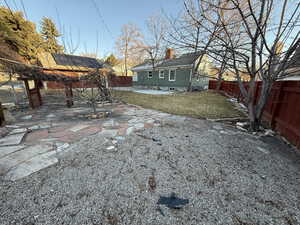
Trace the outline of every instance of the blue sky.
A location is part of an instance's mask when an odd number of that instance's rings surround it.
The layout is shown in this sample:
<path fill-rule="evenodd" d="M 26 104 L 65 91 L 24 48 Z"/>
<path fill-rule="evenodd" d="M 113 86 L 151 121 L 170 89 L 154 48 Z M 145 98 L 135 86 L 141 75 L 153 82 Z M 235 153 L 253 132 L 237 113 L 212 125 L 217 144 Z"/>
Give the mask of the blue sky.
<path fill-rule="evenodd" d="M 145 31 L 145 21 L 150 15 L 161 13 L 162 8 L 168 14 L 176 14 L 182 7 L 182 0 L 23 0 L 28 19 L 38 24 L 43 16 L 50 17 L 56 22 L 57 26 L 64 35 L 65 44 L 70 43 L 70 36 L 72 36 L 74 46 L 79 43 L 79 47 L 76 53 L 86 52 L 95 52 L 97 48 L 97 32 L 98 34 L 98 55 L 101 57 L 115 51 L 114 50 L 115 39 L 119 36 L 122 25 L 131 22 L 137 24 L 144 33 Z M 23 11 L 22 0 L 5 0 L 9 3 L 10 8 L 14 10 L 18 9 Z M 103 19 L 101 19 L 93 1 L 96 3 Z M 5 6 L 4 1 L 0 0 L 1 4 Z"/>

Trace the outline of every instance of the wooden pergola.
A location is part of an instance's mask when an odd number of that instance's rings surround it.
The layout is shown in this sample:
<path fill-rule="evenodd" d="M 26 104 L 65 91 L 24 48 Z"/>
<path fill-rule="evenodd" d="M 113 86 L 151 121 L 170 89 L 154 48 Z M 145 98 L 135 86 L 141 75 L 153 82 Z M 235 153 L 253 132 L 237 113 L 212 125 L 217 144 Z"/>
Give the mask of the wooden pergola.
<path fill-rule="evenodd" d="M 53 81 L 65 84 L 64 85 L 65 91 L 66 103 L 67 107 L 71 107 L 73 104 L 73 100 L 72 83 L 77 82 L 83 81 L 90 80 L 91 76 L 95 76 L 95 75 L 100 73 L 100 70 L 89 71 L 83 76 L 67 76 L 60 73 L 50 72 L 52 71 L 42 67 L 37 66 L 29 65 L 11 60 L 7 59 L 0 58 L 0 61 L 8 67 L 10 71 L 17 75 L 17 79 L 24 81 L 25 87 L 29 102 L 30 108 L 37 108 L 43 104 L 42 97 L 40 91 L 41 85 L 40 85 L 42 81 Z M 33 81 L 34 87 L 30 87 L 29 81 Z"/>

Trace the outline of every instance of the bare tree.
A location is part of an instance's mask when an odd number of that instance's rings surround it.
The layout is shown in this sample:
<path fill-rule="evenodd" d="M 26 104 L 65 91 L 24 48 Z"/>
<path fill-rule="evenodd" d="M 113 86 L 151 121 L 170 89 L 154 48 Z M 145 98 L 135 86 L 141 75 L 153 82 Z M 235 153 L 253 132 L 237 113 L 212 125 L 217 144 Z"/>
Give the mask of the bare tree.
<path fill-rule="evenodd" d="M 141 48 L 142 49 L 144 45 L 143 40 L 143 36 L 137 26 L 131 23 L 129 23 L 122 26 L 121 34 L 117 40 L 116 43 L 116 48 L 120 56 L 123 58 L 124 62 L 124 70 L 125 76 L 129 76 L 128 75 L 129 66 L 133 64 L 141 62 L 142 54 Z"/>
<path fill-rule="evenodd" d="M 166 24 L 164 20 L 161 16 L 157 15 L 152 15 L 154 16 L 149 17 L 147 21 L 148 34 L 148 38 L 145 39 L 145 45 L 143 49 L 146 52 L 147 56 L 150 60 L 152 65 L 153 71 L 155 70 L 155 66 L 158 59 L 159 59 L 163 56 L 165 48 L 164 41 L 164 36 L 166 29 Z"/>
<path fill-rule="evenodd" d="M 240 90 L 248 109 L 251 130 L 256 131 L 259 129 L 264 109 L 273 83 L 287 75 L 286 71 L 293 62 L 293 56 L 296 50 L 300 46 L 299 30 L 295 29 L 299 26 L 300 9 L 300 3 L 286 0 L 279 1 L 269 0 L 259 0 L 255 1 L 247 0 L 243 1 L 233 0 L 226 0 L 210 1 L 202 0 L 213 6 L 219 17 L 225 17 L 230 13 L 235 14 L 235 19 L 225 22 L 222 18 L 220 21 L 225 35 L 216 35 L 217 40 L 227 49 L 228 54 L 227 63 L 234 72 L 239 85 Z M 256 80 L 262 80 L 259 98 L 255 102 L 256 90 Z M 249 76 L 249 80 L 246 87 L 240 76 L 246 72 Z M 215 46 L 211 46 L 207 51 L 216 54 L 217 52 Z M 239 32 L 233 35 L 232 31 L 238 27 Z"/>
<path fill-rule="evenodd" d="M 166 39 L 168 43 L 186 51 L 194 52 L 199 57 L 196 61 L 192 73 L 192 77 L 206 76 L 204 77 L 216 78 L 215 74 L 208 74 L 203 72 L 201 67 L 209 61 L 214 61 L 221 66 L 217 69 L 218 73 L 217 78 L 220 82 L 222 79 L 222 75 L 226 67 L 226 54 L 221 46 L 217 41 L 216 36 L 224 32 L 220 22 L 221 16 L 213 12 L 215 10 L 211 4 L 203 4 L 203 2 L 194 0 L 183 1 L 184 5 L 184 13 L 175 19 L 169 18 L 169 27 Z M 206 51 L 214 45 L 215 50 L 219 52 L 219 54 L 224 53 L 224 57 L 217 56 L 211 52 Z M 213 18 L 206 18 L 208 14 Z M 189 86 L 191 87 L 191 79 Z"/>
<path fill-rule="evenodd" d="M 106 102 L 111 102 L 112 100 L 110 90 L 109 90 L 107 82 L 108 82 L 107 77 L 108 71 L 97 69 L 98 70 L 93 73 L 88 75 L 85 79 L 81 81 L 82 85 L 82 88 L 77 88 L 76 90 L 79 97 L 92 107 L 94 115 L 95 114 L 96 116 L 97 110 L 97 104 L 100 104 Z"/>

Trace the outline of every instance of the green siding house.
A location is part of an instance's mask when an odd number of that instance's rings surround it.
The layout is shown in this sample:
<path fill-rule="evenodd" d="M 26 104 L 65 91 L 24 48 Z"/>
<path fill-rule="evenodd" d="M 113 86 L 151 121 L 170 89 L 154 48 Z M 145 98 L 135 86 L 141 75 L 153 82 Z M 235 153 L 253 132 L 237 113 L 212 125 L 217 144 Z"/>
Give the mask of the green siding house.
<path fill-rule="evenodd" d="M 208 74 L 209 64 L 207 60 L 207 57 L 203 57 L 202 63 L 201 63 L 197 72 L 195 69 L 201 53 L 190 53 L 181 55 L 180 57 L 174 58 L 172 50 L 168 49 L 166 54 L 166 58 L 158 60 L 153 64 L 149 60 L 130 69 L 133 71 L 133 87 L 146 89 L 144 88 L 167 90 L 171 90 L 184 91 L 188 90 L 189 86 L 193 89 L 202 90 L 208 88 L 208 78 L 205 76 L 200 76 L 203 75 Z"/>

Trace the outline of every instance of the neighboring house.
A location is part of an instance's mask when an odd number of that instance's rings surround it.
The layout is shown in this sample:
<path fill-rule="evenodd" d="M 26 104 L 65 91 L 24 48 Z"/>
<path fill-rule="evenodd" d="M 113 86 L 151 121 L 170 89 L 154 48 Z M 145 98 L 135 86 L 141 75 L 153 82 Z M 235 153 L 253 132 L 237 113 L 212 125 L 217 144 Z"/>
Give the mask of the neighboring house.
<path fill-rule="evenodd" d="M 291 63 L 287 69 L 286 72 L 286 74 L 283 79 L 279 79 L 285 81 L 286 81 L 290 80 L 293 81 L 299 81 L 300 79 L 300 45 L 296 50 L 294 55 L 291 59 Z"/>
<path fill-rule="evenodd" d="M 41 66 L 46 69 L 50 69 L 66 71 L 70 70 L 71 71 L 82 71 L 84 72 L 94 70 L 99 68 L 103 68 L 103 63 L 100 62 L 95 58 L 74 55 L 50 53 L 41 53 L 43 54 L 39 54 L 38 59 L 40 66 Z"/>
<path fill-rule="evenodd" d="M 237 77 L 235 72 L 227 70 L 225 70 L 222 75 L 222 80 L 227 81 L 237 81 Z M 220 70 L 219 68 L 214 66 L 215 67 L 212 67 L 209 74 L 210 74 L 211 79 L 216 80 L 218 79 L 219 72 Z M 250 75 L 245 72 L 240 72 L 240 77 L 242 81 L 249 81 L 250 79 Z"/>
<path fill-rule="evenodd" d="M 65 54 L 57 54 L 43 53 L 38 56 L 38 62 L 41 67 L 43 67 L 43 71 L 46 73 L 59 74 L 67 76 L 78 77 L 83 76 L 97 69 L 101 69 L 105 68 L 103 64 L 97 60 L 98 59 L 82 56 L 71 55 Z M 43 83 L 45 87 L 54 88 L 62 88 L 64 84 L 48 81 Z"/>
<path fill-rule="evenodd" d="M 176 58 L 174 56 L 174 49 L 167 49 L 166 53 L 166 57 L 164 59 L 156 60 L 153 68 L 153 64 L 149 59 L 143 63 L 138 65 L 131 68 L 134 74 L 133 79 L 133 86 L 139 88 L 152 88 L 166 90 L 173 90 L 184 91 L 188 90 L 191 83 L 191 89 L 207 89 L 208 87 L 209 78 L 206 76 L 209 70 L 210 64 L 208 61 L 206 56 L 204 56 L 202 61 L 197 72 L 195 70 L 197 64 L 202 52 L 184 54 Z"/>

